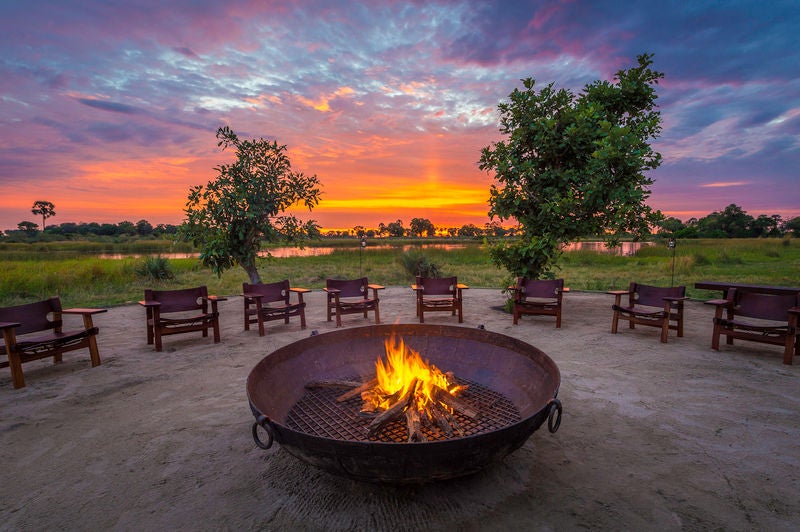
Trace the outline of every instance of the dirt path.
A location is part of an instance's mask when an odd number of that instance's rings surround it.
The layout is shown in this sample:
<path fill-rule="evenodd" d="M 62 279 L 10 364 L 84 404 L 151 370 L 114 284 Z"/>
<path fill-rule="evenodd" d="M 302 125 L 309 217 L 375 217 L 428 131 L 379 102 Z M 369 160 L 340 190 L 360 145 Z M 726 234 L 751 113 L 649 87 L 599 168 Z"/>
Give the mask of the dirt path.
<path fill-rule="evenodd" d="M 222 343 L 215 345 L 195 334 L 167 337 L 163 354 L 144 344 L 144 310 L 136 304 L 115 308 L 97 317 L 103 366 L 89 368 L 88 355 L 69 353 L 61 366 L 42 361 L 24 366 L 28 387 L 14 391 L 8 373 L 0 374 L 0 528 L 10 530 L 77 529 L 174 529 L 373 530 L 458 529 L 565 530 L 579 528 L 625 530 L 797 530 L 800 525 L 800 364 L 783 366 L 779 348 L 744 342 L 716 353 L 710 349 L 711 307 L 690 301 L 686 335 L 661 345 L 655 328 L 639 328 L 610 335 L 611 295 L 574 292 L 567 294 L 563 328 L 555 330 L 553 318 L 525 318 L 520 326 L 512 326 L 510 316 L 490 308 L 503 303 L 498 290 L 473 289 L 466 292 L 465 323 L 520 338 L 547 352 L 561 368 L 564 419 L 556 435 L 540 428 L 516 453 L 472 477 L 420 487 L 402 488 L 363 484 L 322 472 L 294 458 L 276 445 L 266 452 L 255 447 L 250 434 L 252 419 L 245 395 L 245 379 L 256 362 L 276 348 L 309 335 L 309 330 L 329 331 L 334 325 L 325 322 L 323 292 L 307 294 L 309 329 L 301 332 L 297 323 L 270 322 L 265 338 L 241 329 L 241 299 L 233 297 L 222 305 Z M 385 323 L 415 323 L 412 291 L 397 286 L 382 293 L 381 313 Z M 433 314 L 425 322 L 455 324 L 453 317 Z M 359 316 L 344 316 L 345 327 L 365 324 Z"/>

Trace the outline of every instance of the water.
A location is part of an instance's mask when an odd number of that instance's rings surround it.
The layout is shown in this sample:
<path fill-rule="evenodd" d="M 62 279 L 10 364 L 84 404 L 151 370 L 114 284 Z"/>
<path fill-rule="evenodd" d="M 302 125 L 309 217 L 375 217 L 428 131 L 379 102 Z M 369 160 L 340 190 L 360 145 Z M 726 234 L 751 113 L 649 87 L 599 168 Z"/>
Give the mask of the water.
<path fill-rule="evenodd" d="M 360 249 L 360 244 L 356 242 L 351 246 L 329 246 L 297 248 L 293 247 L 279 247 L 269 249 L 269 253 L 276 258 L 323 256 L 333 254 L 336 250 L 353 251 Z M 643 247 L 654 245 L 654 242 L 624 242 L 619 246 L 610 249 L 606 248 L 604 242 L 577 242 L 566 245 L 565 251 L 589 250 L 599 253 L 610 253 L 621 256 L 629 256 L 634 254 Z M 364 248 L 365 252 L 380 250 L 394 249 L 404 252 L 417 248 L 450 251 L 480 245 L 479 243 L 446 243 L 438 244 L 425 243 L 420 245 L 406 244 L 402 245 L 388 244 L 369 244 Z M 146 253 L 136 254 L 114 253 L 100 253 L 97 258 L 112 259 L 135 258 L 157 255 L 164 258 L 175 259 L 195 258 L 199 257 L 199 253 Z M 265 257 L 268 252 L 263 250 L 258 254 Z"/>

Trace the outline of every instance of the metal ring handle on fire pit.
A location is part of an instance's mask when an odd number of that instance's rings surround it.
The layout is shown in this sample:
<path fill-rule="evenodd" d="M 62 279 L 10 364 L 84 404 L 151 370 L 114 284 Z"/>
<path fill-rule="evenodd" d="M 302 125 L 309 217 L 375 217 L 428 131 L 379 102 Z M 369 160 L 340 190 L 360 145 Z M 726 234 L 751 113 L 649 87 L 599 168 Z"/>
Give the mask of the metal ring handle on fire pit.
<path fill-rule="evenodd" d="M 273 430 L 269 422 L 269 418 L 262 414 L 257 417 L 255 422 L 252 427 L 252 433 L 254 441 L 259 448 L 266 450 L 272 446 L 274 439 Z M 262 442 L 258 434 L 258 427 L 264 428 L 268 436 L 267 443 Z"/>
<path fill-rule="evenodd" d="M 557 431 L 560 426 L 561 422 L 563 409 L 561 403 L 557 398 L 553 398 L 553 399 L 549 401 L 550 406 L 548 416 L 548 428 L 549 432 L 554 433 Z"/>

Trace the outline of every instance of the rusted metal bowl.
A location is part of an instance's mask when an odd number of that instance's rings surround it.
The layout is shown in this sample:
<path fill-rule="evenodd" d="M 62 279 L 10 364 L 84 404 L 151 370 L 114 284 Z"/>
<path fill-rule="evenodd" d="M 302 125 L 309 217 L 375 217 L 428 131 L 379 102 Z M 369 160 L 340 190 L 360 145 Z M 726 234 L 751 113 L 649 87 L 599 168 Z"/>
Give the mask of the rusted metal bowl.
<path fill-rule="evenodd" d="M 256 422 L 253 426 L 253 436 L 259 447 L 268 448 L 276 440 L 291 454 L 313 465 L 333 473 L 364 481 L 411 484 L 454 478 L 474 473 L 515 451 L 547 420 L 550 431 L 554 433 L 561 421 L 561 405 L 557 398 L 561 375 L 553 360 L 534 346 L 508 336 L 480 329 L 453 326 L 410 324 L 406 325 L 381 325 L 344 329 L 309 337 L 280 348 L 262 359 L 249 374 L 246 387 L 249 403 Z M 500 394 L 517 412 L 510 416 L 499 412 L 500 420 L 471 434 L 434 441 L 419 442 L 375 441 L 346 432 L 321 435 L 314 430 L 300 429 L 291 417 L 298 417 L 297 406 L 309 395 L 306 386 L 310 382 L 359 379 L 366 382 L 375 376 L 375 360 L 385 354 L 385 341 L 393 335 L 401 336 L 406 344 L 443 371 L 452 373 L 475 388 Z M 493 402 L 483 410 L 498 411 Z"/>

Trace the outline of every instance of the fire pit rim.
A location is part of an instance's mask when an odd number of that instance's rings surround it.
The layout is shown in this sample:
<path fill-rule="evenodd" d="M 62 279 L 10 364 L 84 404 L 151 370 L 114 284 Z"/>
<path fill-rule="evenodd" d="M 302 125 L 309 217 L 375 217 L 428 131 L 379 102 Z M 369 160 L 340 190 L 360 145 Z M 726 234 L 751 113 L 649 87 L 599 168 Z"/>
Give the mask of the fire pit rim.
<path fill-rule="evenodd" d="M 473 467 L 467 466 L 451 475 L 432 474 L 430 478 L 411 475 L 404 479 L 364 476 L 341 465 L 345 458 L 334 453 L 329 456 L 318 456 L 327 453 L 329 448 L 344 449 L 348 454 L 376 456 L 392 459 L 396 453 L 402 453 L 407 460 L 428 454 L 448 456 L 453 448 L 474 448 L 485 446 L 487 441 L 502 446 L 501 455 L 505 456 L 520 447 L 546 419 L 553 433 L 553 416 L 557 406 L 558 414 L 555 429 L 560 422 L 561 406 L 557 398 L 560 385 L 560 372 L 554 361 L 546 354 L 531 344 L 498 332 L 460 326 L 429 324 L 396 324 L 392 325 L 372 325 L 336 330 L 304 338 L 275 350 L 261 359 L 247 377 L 247 398 L 256 422 L 253 426 L 253 438 L 260 443 L 256 433 L 259 426 L 268 432 L 270 440 L 278 441 L 288 452 L 307 462 L 332 472 L 361 480 L 400 483 L 417 483 L 469 474 L 486 467 L 487 463 L 478 463 Z M 355 339 L 384 338 L 399 331 L 403 335 L 413 330 L 412 336 L 440 336 L 466 339 L 512 351 L 517 355 L 526 357 L 536 363 L 544 362 L 548 367 L 553 384 L 550 398 L 533 414 L 487 433 L 480 433 L 438 441 L 412 442 L 363 441 L 332 438 L 300 431 L 287 427 L 282 420 L 274 419 L 260 409 L 251 392 L 259 367 L 274 362 L 279 364 L 284 357 L 288 360 L 305 352 L 307 346 L 314 346 L 331 340 L 350 341 Z M 295 446 L 299 439 L 303 444 L 299 447 Z"/>

